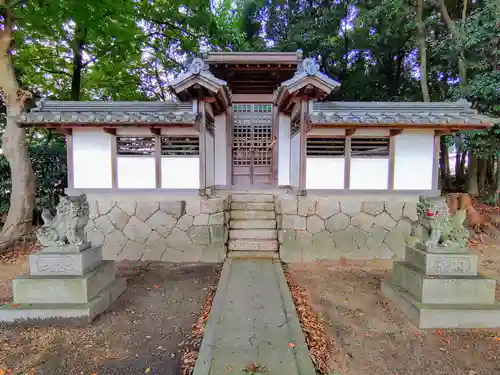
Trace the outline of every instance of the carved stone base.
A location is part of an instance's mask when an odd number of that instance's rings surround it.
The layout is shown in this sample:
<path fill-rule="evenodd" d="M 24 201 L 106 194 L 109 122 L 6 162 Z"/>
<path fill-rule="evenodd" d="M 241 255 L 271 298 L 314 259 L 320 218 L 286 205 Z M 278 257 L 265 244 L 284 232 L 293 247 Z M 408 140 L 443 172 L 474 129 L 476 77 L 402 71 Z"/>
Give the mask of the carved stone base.
<path fill-rule="evenodd" d="M 407 246 L 405 250 L 405 261 L 394 263 L 392 277 L 382 283 L 382 292 L 409 316 L 411 320 L 421 328 L 451 328 L 500 327 L 500 306 L 495 303 L 496 280 L 477 275 L 478 256 L 468 251 L 461 253 L 432 253 L 412 247 Z"/>
<path fill-rule="evenodd" d="M 24 325 L 52 325 L 54 324 L 74 326 L 82 326 L 87 325 L 96 317 L 104 312 L 126 289 L 126 281 L 122 278 L 117 278 L 95 297 L 87 303 L 83 304 L 69 304 L 65 303 L 57 304 L 41 304 L 35 303 L 31 304 L 8 304 L 0 305 L 0 322 L 9 324 Z"/>
<path fill-rule="evenodd" d="M 402 310 L 412 323 L 421 328 L 496 328 L 500 327 L 500 304 L 496 303 L 486 304 L 424 304 L 416 300 L 413 296 L 403 289 L 395 285 L 389 280 L 383 280 L 381 286 L 381 290 L 383 295 L 394 303 L 398 308 Z"/>
<path fill-rule="evenodd" d="M 421 250 L 425 251 L 429 253 L 444 254 L 463 254 L 471 252 L 466 248 L 464 247 L 453 247 L 453 248 L 442 246 L 429 246 L 424 243 L 420 242 L 417 242 L 415 246 L 417 248 Z"/>
<path fill-rule="evenodd" d="M 63 323 L 78 324 L 88 323 L 96 316 L 104 311 L 127 288 L 124 279 L 116 279 L 114 261 L 103 261 L 101 247 L 97 246 L 83 251 L 65 252 L 40 252 L 30 256 L 30 274 L 22 275 L 13 280 L 13 304 L 0 305 L 0 322 L 14 323 L 40 321 L 46 319 L 50 322 L 59 321 Z"/>
<path fill-rule="evenodd" d="M 465 248 L 466 252 L 460 253 L 433 253 L 410 246 L 406 246 L 405 261 L 411 264 L 429 276 L 436 276 L 440 275 L 445 276 L 473 276 L 477 275 L 478 263 L 478 255 Z"/>
<path fill-rule="evenodd" d="M 56 245 L 41 247 L 40 252 L 45 253 L 71 253 L 80 252 L 90 248 L 91 246 L 90 242 L 85 242 L 87 243 L 77 244 L 72 244 Z"/>
<path fill-rule="evenodd" d="M 30 274 L 33 276 L 39 276 L 44 275 L 48 276 L 53 275 L 73 275 L 75 276 L 82 275 L 89 270 L 99 265 L 102 261 L 102 246 L 98 246 L 79 252 L 66 253 L 62 254 L 59 252 L 50 252 L 46 251 L 33 254 L 29 256 L 29 262 Z"/>
<path fill-rule="evenodd" d="M 98 267 L 80 276 L 44 276 L 22 275 L 13 280 L 13 287 L 14 303 L 87 303 L 95 297 L 102 290 L 115 280 L 115 273 L 114 262 L 110 261 L 105 261 Z"/>

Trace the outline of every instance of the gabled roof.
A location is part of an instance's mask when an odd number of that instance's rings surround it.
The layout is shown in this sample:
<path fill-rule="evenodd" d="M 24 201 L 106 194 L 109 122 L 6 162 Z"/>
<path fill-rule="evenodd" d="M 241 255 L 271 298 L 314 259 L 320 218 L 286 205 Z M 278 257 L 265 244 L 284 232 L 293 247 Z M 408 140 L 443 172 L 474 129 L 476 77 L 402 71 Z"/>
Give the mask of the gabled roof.
<path fill-rule="evenodd" d="M 17 122 L 20 127 L 55 125 L 94 125 L 98 126 L 119 125 L 131 126 L 146 125 L 165 125 L 169 124 L 182 125 L 194 125 L 198 114 L 193 112 L 192 103 L 170 102 L 150 102 L 130 101 L 126 102 L 88 101 L 52 101 L 42 100 L 37 103 L 37 107 L 28 112 L 21 115 Z"/>
<path fill-rule="evenodd" d="M 289 64 L 296 65 L 300 63 L 302 59 L 302 51 L 298 50 L 297 52 L 209 52 L 204 57 L 204 61 L 210 64 Z"/>
<path fill-rule="evenodd" d="M 492 126 L 496 120 L 480 114 L 475 110 L 471 108 L 471 104 L 465 100 L 460 100 L 456 102 L 432 102 L 428 103 L 420 102 L 315 102 L 309 116 L 310 123 L 314 126 L 337 126 L 341 127 L 371 124 L 381 127 L 396 127 L 439 128 L 443 127 L 469 129 L 484 128 Z"/>
<path fill-rule="evenodd" d="M 318 99 L 327 96 L 332 90 L 341 84 L 319 71 L 319 66 L 312 58 L 308 58 L 303 60 L 303 61 L 296 73 L 293 77 L 283 82 L 275 94 L 275 103 L 281 111 L 285 108 L 293 97 L 305 94 L 309 96 L 312 99 Z"/>
<path fill-rule="evenodd" d="M 223 111 L 230 105 L 231 101 L 230 94 L 225 81 L 216 77 L 209 71 L 202 59 L 195 58 L 189 67 L 189 71 L 170 82 L 169 87 L 174 94 L 181 100 L 188 100 L 195 97 L 199 97 L 204 92 L 210 96 L 215 97 L 220 108 L 219 112 Z"/>

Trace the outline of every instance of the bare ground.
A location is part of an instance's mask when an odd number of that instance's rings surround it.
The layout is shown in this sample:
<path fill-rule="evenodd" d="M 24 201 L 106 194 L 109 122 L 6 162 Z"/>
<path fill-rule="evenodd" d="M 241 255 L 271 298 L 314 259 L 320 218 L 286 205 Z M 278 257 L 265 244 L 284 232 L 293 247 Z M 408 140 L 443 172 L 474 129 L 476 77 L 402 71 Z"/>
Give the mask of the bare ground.
<path fill-rule="evenodd" d="M 110 311 L 97 318 L 90 326 L 83 328 L 39 327 L 18 328 L 11 326 L 0 326 L 0 372 L 12 369 L 13 374 L 48 375 L 89 375 L 93 374 L 102 375 L 156 374 L 173 375 L 182 374 L 181 363 L 182 352 L 197 316 L 210 289 L 216 286 L 220 271 L 220 266 L 206 265 L 178 265 L 163 263 L 127 263 L 118 264 L 118 273 L 128 279 L 128 289 L 115 304 Z M 0 264 L 0 303 L 10 299 L 10 279 L 19 274 L 27 271 L 27 259 L 25 255 L 12 264 Z"/>
<path fill-rule="evenodd" d="M 343 261 L 291 266 L 289 270 L 293 282 L 305 288 L 309 296 L 309 302 L 320 318 L 325 321 L 330 338 L 335 342 L 336 349 L 341 355 L 335 354 L 330 365 L 334 370 L 343 375 L 403 375 L 408 374 L 431 375 L 500 375 L 500 330 L 421 330 L 409 323 L 406 316 L 380 295 L 380 281 L 391 273 L 391 261 L 347 262 Z M 482 269 L 483 273 L 500 280 L 500 248 L 492 246 L 475 250 L 481 253 Z M 500 295 L 500 288 L 497 284 L 497 300 Z"/>

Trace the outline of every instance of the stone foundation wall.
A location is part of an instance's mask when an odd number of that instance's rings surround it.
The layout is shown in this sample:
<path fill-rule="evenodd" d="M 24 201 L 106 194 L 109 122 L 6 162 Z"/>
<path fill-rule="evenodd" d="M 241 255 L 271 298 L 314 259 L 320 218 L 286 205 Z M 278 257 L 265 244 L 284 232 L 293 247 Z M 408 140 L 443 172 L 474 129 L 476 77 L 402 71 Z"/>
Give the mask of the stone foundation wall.
<path fill-rule="evenodd" d="M 222 262 L 226 256 L 228 212 L 228 201 L 224 198 L 214 198 L 192 197 L 177 199 L 157 199 L 145 196 L 141 197 L 123 196 L 116 199 L 108 197 L 95 197 L 89 196 L 90 210 L 90 219 L 86 229 L 87 236 L 93 245 L 103 245 L 103 258 L 111 260 L 157 260 L 173 262 Z"/>
<path fill-rule="evenodd" d="M 278 222 L 278 238 L 280 245 L 280 259 L 285 262 L 295 262 L 345 258 L 350 259 L 369 259 L 376 258 L 381 259 L 403 259 L 406 242 L 411 240 L 410 236 L 412 226 L 417 220 L 416 201 L 365 201 L 361 198 L 348 198 L 307 196 L 303 197 L 289 196 L 276 196 L 275 200 Z"/>

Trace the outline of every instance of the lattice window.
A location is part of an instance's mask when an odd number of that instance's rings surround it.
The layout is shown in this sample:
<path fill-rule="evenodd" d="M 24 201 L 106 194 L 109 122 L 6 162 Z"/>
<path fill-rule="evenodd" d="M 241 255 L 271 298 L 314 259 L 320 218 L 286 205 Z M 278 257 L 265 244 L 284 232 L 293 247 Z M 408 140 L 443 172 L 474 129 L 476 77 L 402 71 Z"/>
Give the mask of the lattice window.
<path fill-rule="evenodd" d="M 214 132 L 215 126 L 214 119 L 207 116 L 206 119 L 205 123 L 205 127 L 207 132 L 212 135 L 212 137 L 214 136 Z"/>
<path fill-rule="evenodd" d="M 270 166 L 272 158 L 272 141 L 273 137 L 272 130 L 272 104 L 235 104 L 233 107 L 234 112 L 233 127 L 233 165 L 238 167 L 241 166 Z"/>
<path fill-rule="evenodd" d="M 117 155 L 124 156 L 154 156 L 155 152 L 155 137 L 116 137 L 117 149 Z"/>
<path fill-rule="evenodd" d="M 381 157 L 389 157 L 389 152 L 390 138 L 351 138 L 351 157 L 370 157 L 374 156 Z"/>
<path fill-rule="evenodd" d="M 307 138 L 307 156 L 311 156 L 316 157 L 316 156 L 325 157 L 332 157 L 339 156 L 343 157 L 345 154 L 345 138 L 330 138 L 326 137 L 324 138 Z"/>
<path fill-rule="evenodd" d="M 185 137 L 161 137 L 161 156 L 199 156 L 199 137 L 195 136 L 187 136 Z"/>
<path fill-rule="evenodd" d="M 291 137 L 292 137 L 297 134 L 300 130 L 300 116 L 298 116 L 291 120 Z"/>

